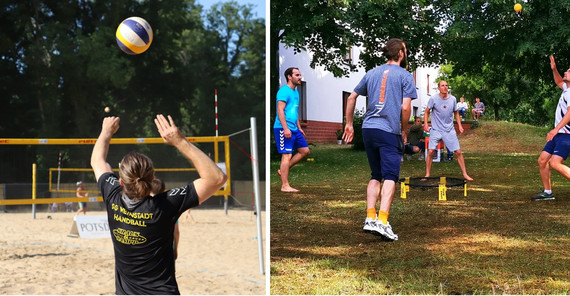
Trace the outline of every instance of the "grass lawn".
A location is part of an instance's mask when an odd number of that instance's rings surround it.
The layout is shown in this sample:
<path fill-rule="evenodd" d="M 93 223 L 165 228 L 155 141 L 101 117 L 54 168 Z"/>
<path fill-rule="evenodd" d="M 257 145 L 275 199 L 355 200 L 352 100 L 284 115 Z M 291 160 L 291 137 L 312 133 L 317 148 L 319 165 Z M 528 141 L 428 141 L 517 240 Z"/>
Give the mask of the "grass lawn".
<path fill-rule="evenodd" d="M 302 193 L 280 193 L 280 181 L 275 173 L 279 165 L 278 161 L 271 161 L 270 209 L 271 257 L 270 294 L 544 294 L 570 294 L 570 183 L 556 172 L 551 173 L 556 201 L 532 202 L 528 199 L 542 190 L 536 160 L 544 144 L 547 129 L 512 123 L 483 121 L 480 127 L 460 136 L 468 173 L 476 180 L 468 185 L 468 196 L 464 198 L 462 188 L 449 188 L 446 201 L 439 201 L 437 188 L 427 189 L 411 188 L 407 199 L 401 199 L 398 185 L 389 219 L 400 241 L 383 242 L 375 236 L 361 232 L 366 211 L 365 192 L 370 173 L 364 151 L 354 151 L 347 145 L 320 145 L 311 147 L 312 162 L 303 161 L 291 170 L 290 183 Z M 455 162 L 433 163 L 432 176 L 461 177 L 459 165 Z M 419 177 L 425 174 L 425 162 L 415 159 L 402 164 L 400 177 Z"/>

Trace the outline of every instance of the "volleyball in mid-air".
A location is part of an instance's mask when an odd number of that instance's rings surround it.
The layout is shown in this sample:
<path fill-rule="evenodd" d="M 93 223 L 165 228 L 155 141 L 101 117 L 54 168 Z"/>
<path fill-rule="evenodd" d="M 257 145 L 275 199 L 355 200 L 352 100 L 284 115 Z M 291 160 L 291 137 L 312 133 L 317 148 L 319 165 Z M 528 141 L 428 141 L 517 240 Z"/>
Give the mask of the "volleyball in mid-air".
<path fill-rule="evenodd" d="M 126 53 L 132 55 L 141 54 L 147 50 L 152 42 L 153 36 L 152 28 L 148 22 L 142 18 L 138 17 L 130 17 L 121 22 L 116 31 L 116 41 L 121 50 Z"/>

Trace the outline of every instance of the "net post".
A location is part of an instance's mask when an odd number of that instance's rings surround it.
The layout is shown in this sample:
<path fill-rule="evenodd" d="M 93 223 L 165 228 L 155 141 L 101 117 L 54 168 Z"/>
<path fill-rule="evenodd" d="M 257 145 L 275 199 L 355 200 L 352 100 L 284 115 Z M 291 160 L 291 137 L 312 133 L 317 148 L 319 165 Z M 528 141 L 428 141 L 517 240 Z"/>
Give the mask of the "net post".
<path fill-rule="evenodd" d="M 226 191 L 231 193 L 231 171 L 230 164 L 231 166 L 230 159 L 230 146 L 229 137 L 225 136 L 227 137 L 224 137 L 224 152 L 225 154 L 224 161 L 226 165 L 226 174 L 228 178 L 228 182 L 226 186 Z"/>
<path fill-rule="evenodd" d="M 409 192 L 409 187 L 408 185 L 410 181 L 410 177 L 407 177 L 403 180 L 405 181 L 401 183 L 401 197 L 402 199 L 406 199 L 407 198 L 407 194 L 405 193 Z"/>
<path fill-rule="evenodd" d="M 228 214 L 228 195 L 224 195 L 224 208 L 225 216 L 229 215 Z"/>
<path fill-rule="evenodd" d="M 444 177 L 440 177 L 439 190 L 439 201 L 446 201 L 446 189 L 447 191 L 446 182 L 446 178 Z"/>
<path fill-rule="evenodd" d="M 464 181 L 464 197 L 467 197 L 467 183 L 468 182 Z"/>
<path fill-rule="evenodd" d="M 36 197 L 36 181 L 37 167 L 36 163 L 33 163 L 32 168 L 32 200 L 34 200 L 35 202 Z M 32 205 L 32 209 L 33 219 L 36 219 L 36 207 L 35 203 Z"/>
<path fill-rule="evenodd" d="M 250 135 L 252 163 L 252 166 L 254 190 L 256 204 L 255 205 L 257 216 L 257 233 L 258 241 L 259 263 L 260 273 L 265 274 L 264 270 L 263 249 L 262 244 L 263 244 L 261 224 L 260 198 L 259 195 L 259 176 L 258 161 L 257 140 L 256 121 L 256 117 L 250 117 L 250 122 L 251 126 Z"/>

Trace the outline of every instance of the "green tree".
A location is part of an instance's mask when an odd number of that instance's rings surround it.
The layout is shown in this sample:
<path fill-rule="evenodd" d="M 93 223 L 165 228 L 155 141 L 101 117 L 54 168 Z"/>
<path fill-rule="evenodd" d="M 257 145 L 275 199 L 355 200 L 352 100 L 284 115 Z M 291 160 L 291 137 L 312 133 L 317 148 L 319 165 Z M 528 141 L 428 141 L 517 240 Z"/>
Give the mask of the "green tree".
<path fill-rule="evenodd" d="M 122 125 L 116 137 L 157 137 L 152 118 L 158 113 L 171 114 L 187 136 L 213 136 L 214 107 L 213 100 L 214 88 L 219 87 L 226 95 L 223 99 L 229 111 L 225 118 L 228 128 L 219 134 L 232 132 L 249 122 L 249 115 L 263 118 L 264 82 L 264 62 L 263 34 L 265 26 L 263 20 L 251 18 L 251 7 L 238 5 L 234 2 L 216 4 L 212 9 L 221 9 L 228 23 L 238 25 L 231 33 L 232 39 L 226 40 L 227 32 L 223 26 L 210 26 L 206 17 L 212 11 L 206 12 L 193 0 L 154 1 L 120 0 L 111 2 L 101 1 L 62 1 L 1 2 L 0 7 L 0 20 L 5 29 L 0 32 L 0 76 L 5 106 L 0 112 L 6 119 L 0 125 L 0 137 L 31 138 L 72 137 L 97 137 L 102 118 L 109 115 L 121 116 Z M 114 34 L 119 22 L 133 15 L 144 17 L 153 27 L 154 39 L 148 51 L 139 55 L 127 55 L 117 48 Z M 18 169 L 18 164 L 9 160 L 18 159 L 23 163 L 35 161 L 42 167 L 56 166 L 57 156 L 42 156 L 48 148 L 26 147 L 22 149 L 0 150 L 0 159 L 5 173 L 0 173 L 2 181 L 27 177 L 29 168 Z M 69 166 L 88 167 L 88 149 L 79 155 L 66 155 L 67 159 L 78 162 Z M 223 39 L 228 50 L 228 59 L 221 59 Z M 255 82 L 250 89 L 238 84 L 246 82 L 244 75 L 249 75 L 246 81 Z M 103 111 L 107 105 L 113 110 L 108 114 Z M 232 165 L 233 169 L 240 170 L 240 165 Z"/>

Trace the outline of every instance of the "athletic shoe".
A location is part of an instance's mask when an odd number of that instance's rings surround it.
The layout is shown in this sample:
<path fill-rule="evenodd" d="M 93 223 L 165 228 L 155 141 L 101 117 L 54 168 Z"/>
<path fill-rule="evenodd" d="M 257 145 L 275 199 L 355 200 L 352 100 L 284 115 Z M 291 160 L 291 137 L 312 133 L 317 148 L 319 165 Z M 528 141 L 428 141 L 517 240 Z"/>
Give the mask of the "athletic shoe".
<path fill-rule="evenodd" d="M 364 224 L 363 231 L 369 233 L 377 233 L 377 221 L 367 217 L 365 220 Z"/>
<path fill-rule="evenodd" d="M 532 201 L 539 201 L 550 200 L 554 200 L 555 198 L 554 194 L 552 193 L 548 194 L 544 192 L 542 192 L 532 197 L 531 198 Z"/>
<path fill-rule="evenodd" d="M 394 234 L 391 226 L 388 222 L 385 226 L 381 221 L 377 221 L 378 232 L 382 239 L 386 241 L 397 241 L 399 237 L 395 234 Z"/>

